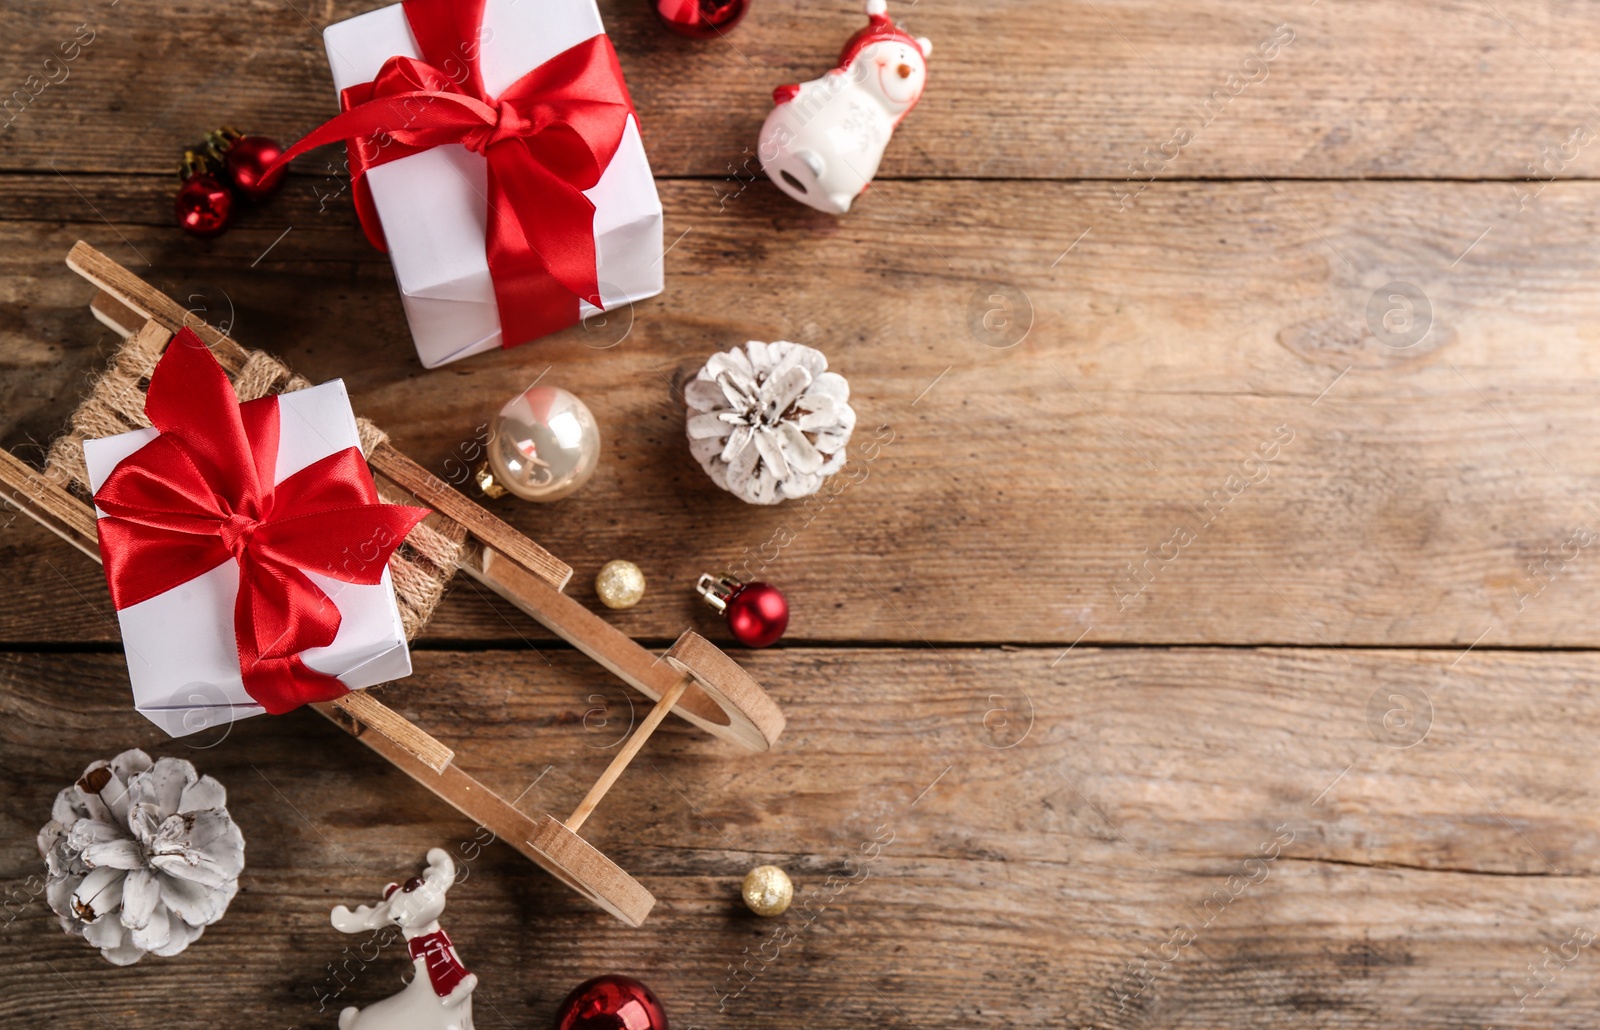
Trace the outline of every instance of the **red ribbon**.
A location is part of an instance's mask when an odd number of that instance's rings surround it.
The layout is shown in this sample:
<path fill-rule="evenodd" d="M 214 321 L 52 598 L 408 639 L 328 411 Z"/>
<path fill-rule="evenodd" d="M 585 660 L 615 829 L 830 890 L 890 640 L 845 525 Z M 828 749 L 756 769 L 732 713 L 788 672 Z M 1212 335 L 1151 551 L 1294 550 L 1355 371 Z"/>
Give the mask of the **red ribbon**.
<path fill-rule="evenodd" d="M 234 607 L 234 629 L 245 691 L 275 715 L 309 702 L 332 700 L 348 691 L 337 678 L 309 669 L 298 652 L 332 644 L 342 619 L 333 601 L 304 574 L 308 570 L 345 582 L 371 585 L 380 582 L 389 556 L 428 510 L 381 503 L 360 449 L 351 447 L 321 459 L 273 485 L 279 440 L 279 408 L 275 395 L 240 404 L 219 363 L 187 327 L 171 343 L 152 374 L 144 411 L 161 435 L 119 463 L 94 496 L 96 505 L 109 516 L 98 519 L 99 543 L 114 604 L 118 611 L 159 595 L 232 560 L 239 564 L 240 584 Z"/>
<path fill-rule="evenodd" d="M 477 60 L 484 0 L 406 0 L 403 8 L 424 60 L 395 56 L 385 62 L 374 81 L 345 89 L 340 98 L 344 111 L 300 140 L 273 163 L 276 168 L 315 147 L 345 139 L 358 214 L 371 242 L 386 250 L 365 174 L 370 168 L 444 144 L 459 143 L 487 158 L 488 212 L 486 251 L 502 328 L 502 346 L 514 346 L 578 322 L 580 299 L 600 308 L 593 229 L 594 205 L 582 192 L 595 186 L 618 149 L 632 107 L 613 47 L 603 33 L 565 50 L 520 78 L 496 98 L 484 93 Z"/>

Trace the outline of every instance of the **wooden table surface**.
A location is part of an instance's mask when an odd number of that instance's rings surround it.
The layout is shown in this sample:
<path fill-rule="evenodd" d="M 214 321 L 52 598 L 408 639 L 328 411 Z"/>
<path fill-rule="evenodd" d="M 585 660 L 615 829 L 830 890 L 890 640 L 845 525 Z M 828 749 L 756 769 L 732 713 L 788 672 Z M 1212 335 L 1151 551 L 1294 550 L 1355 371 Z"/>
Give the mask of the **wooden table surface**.
<path fill-rule="evenodd" d="M 642 929 L 623 929 L 313 715 L 249 719 L 219 740 L 170 740 L 132 711 L 113 613 L 99 568 L 21 516 L 0 530 L 0 881 L 0 1025 L 333 1027 L 336 1008 L 392 993 L 404 960 L 365 952 L 328 925 L 332 904 L 367 902 L 436 844 L 473 856 L 444 920 L 475 973 L 478 1026 L 543 1027 L 570 986 L 604 971 L 640 976 L 684 1027 L 1593 1027 L 1600 1014 L 1600 758 L 1600 507 L 1600 216 L 1597 4 L 1518 0 L 897 3 L 904 24 L 935 41 L 928 95 L 897 132 L 874 189 L 842 220 L 800 208 L 764 181 L 751 154 L 772 86 L 818 75 L 861 19 L 855 3 L 761 0 L 728 40 L 695 45 L 664 34 L 640 0 L 601 3 L 639 112 L 666 213 L 667 292 L 613 321 L 426 373 L 414 359 L 387 260 L 360 237 L 332 150 L 303 162 L 282 195 L 209 244 L 169 225 L 177 149 L 222 122 L 292 140 L 334 110 L 319 30 L 377 0 L 12 0 L 0 14 L 0 97 L 26 85 L 63 41 L 93 33 L 61 80 L 0 113 L 0 443 L 36 460 L 113 344 L 62 258 L 81 237 L 314 380 L 343 376 L 356 403 L 417 460 L 447 477 L 500 403 L 541 375 L 587 399 L 606 435 L 603 466 L 582 493 L 551 507 L 499 501 L 491 508 L 576 568 L 573 595 L 593 605 L 592 574 L 616 556 L 640 563 L 652 589 L 614 624 L 655 648 L 689 627 L 727 639 L 691 591 L 699 573 L 733 568 L 783 586 L 795 615 L 781 647 L 735 654 L 786 708 L 789 729 L 774 752 L 753 758 L 670 719 L 584 832 L 660 898 Z M 223 782 L 247 841 L 247 871 L 228 915 L 183 955 L 117 970 L 61 931 L 38 893 L 34 833 L 84 764 L 133 746 L 188 758 Z M 416 647 L 416 675 L 380 696 L 462 751 L 458 762 L 531 812 L 566 813 L 601 771 L 630 720 L 626 689 L 496 598 L 461 582 Z M 716 490 L 688 456 L 674 383 L 716 350 L 753 338 L 816 344 L 850 380 L 860 425 L 854 475 L 819 504 L 754 509 Z M 803 897 L 779 934 L 739 906 L 738 879 L 761 861 L 787 867 Z"/>

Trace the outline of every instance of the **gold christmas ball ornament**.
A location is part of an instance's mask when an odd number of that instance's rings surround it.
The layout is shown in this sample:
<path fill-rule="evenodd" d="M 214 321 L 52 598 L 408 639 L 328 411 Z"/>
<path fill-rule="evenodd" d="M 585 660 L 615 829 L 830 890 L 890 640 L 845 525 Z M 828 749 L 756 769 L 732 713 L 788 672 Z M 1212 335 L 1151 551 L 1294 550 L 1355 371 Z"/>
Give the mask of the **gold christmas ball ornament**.
<path fill-rule="evenodd" d="M 597 575 L 595 582 L 596 591 L 603 604 L 612 609 L 628 609 L 637 605 L 644 595 L 647 581 L 638 566 L 631 562 L 619 559 L 610 561 L 603 566 Z"/>
<path fill-rule="evenodd" d="M 764 865 L 753 868 L 745 877 L 742 887 L 743 900 L 749 909 L 756 914 L 765 917 L 775 917 L 784 913 L 789 907 L 793 898 L 793 884 L 784 870 L 774 865 Z"/>

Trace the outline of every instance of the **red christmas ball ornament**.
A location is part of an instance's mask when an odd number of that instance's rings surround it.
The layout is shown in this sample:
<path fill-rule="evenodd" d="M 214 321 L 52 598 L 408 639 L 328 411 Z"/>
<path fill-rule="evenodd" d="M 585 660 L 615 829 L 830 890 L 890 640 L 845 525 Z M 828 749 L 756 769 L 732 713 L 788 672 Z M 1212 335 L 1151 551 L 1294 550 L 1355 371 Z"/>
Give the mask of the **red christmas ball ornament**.
<path fill-rule="evenodd" d="M 287 165 L 268 172 L 283 151 L 277 142 L 263 136 L 243 136 L 233 142 L 226 152 L 225 167 L 234 186 L 247 197 L 259 201 L 269 197 L 281 188 L 287 172 Z"/>
<path fill-rule="evenodd" d="M 789 614 L 786 598 L 775 586 L 762 582 L 744 583 L 730 577 L 716 578 L 703 574 L 696 589 L 713 609 L 724 614 L 731 633 L 739 643 L 752 648 L 764 648 L 778 641 L 787 629 Z"/>
<path fill-rule="evenodd" d="M 668 1020 L 658 999 L 643 983 L 629 977 L 618 975 L 605 975 L 585 981 L 573 990 L 559 1007 L 554 1025 L 555 1030 L 668 1030 Z"/>
<path fill-rule="evenodd" d="M 282 153 L 282 149 L 277 142 L 267 137 L 255 135 L 244 135 L 229 126 L 206 133 L 208 153 L 221 164 L 234 188 L 251 200 L 260 201 L 267 199 L 281 187 L 287 173 L 287 166 L 268 172 L 272 165 Z"/>
<path fill-rule="evenodd" d="M 179 226 L 196 237 L 209 238 L 221 234 L 232 222 L 234 196 L 214 173 L 211 161 L 194 151 L 185 151 L 183 166 L 183 179 L 175 199 L 175 215 Z"/>
<path fill-rule="evenodd" d="M 735 27 L 748 11 L 750 0 L 651 0 L 651 5 L 662 24 L 672 32 L 690 39 L 710 39 L 723 34 Z"/>

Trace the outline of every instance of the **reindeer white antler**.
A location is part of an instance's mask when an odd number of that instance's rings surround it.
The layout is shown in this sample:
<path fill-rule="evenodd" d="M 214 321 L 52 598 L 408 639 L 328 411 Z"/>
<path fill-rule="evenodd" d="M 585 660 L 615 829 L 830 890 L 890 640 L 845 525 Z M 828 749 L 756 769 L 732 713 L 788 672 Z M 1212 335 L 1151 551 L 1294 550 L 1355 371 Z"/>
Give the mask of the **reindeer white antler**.
<path fill-rule="evenodd" d="M 430 849 L 427 853 L 427 875 L 430 880 L 436 874 L 446 878 L 453 879 L 455 874 L 455 866 L 449 854 L 444 849 L 436 847 Z"/>
<path fill-rule="evenodd" d="M 336 906 L 332 911 L 331 918 L 332 925 L 341 932 L 349 934 L 375 930 L 386 924 L 388 920 L 388 905 L 386 901 L 374 906 L 361 905 L 353 912 L 343 905 Z"/>

